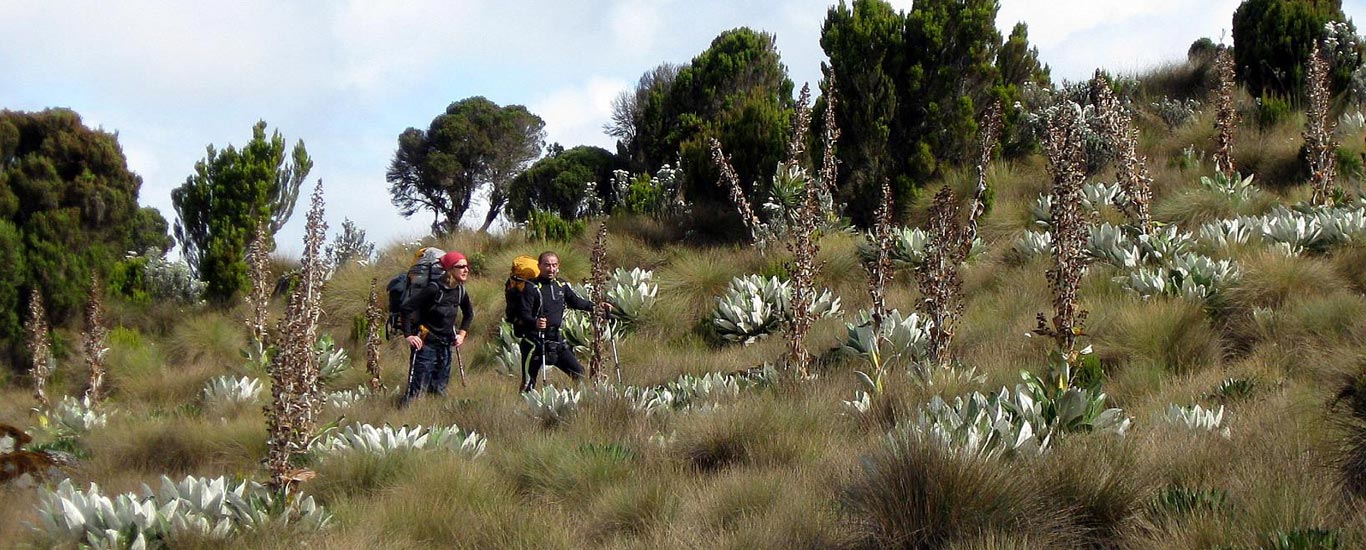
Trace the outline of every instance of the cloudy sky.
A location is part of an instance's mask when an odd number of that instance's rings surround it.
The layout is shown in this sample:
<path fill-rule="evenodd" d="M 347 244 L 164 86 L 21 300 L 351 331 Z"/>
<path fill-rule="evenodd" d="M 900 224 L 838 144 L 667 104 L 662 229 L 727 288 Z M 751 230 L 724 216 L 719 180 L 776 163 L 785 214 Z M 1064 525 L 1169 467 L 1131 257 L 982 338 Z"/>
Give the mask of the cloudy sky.
<path fill-rule="evenodd" d="M 311 1 L 246 0 L 209 4 L 171 0 L 87 1 L 0 0 L 0 108 L 18 110 L 68 107 L 81 114 L 87 125 L 117 132 L 132 170 L 144 177 L 140 201 L 173 220 L 170 191 L 183 182 L 210 143 L 220 146 L 248 141 L 252 124 L 262 118 L 292 141 L 303 138 L 316 164 L 309 181 L 324 180 L 328 219 L 334 229 L 349 217 L 381 245 L 426 234 L 431 216 L 400 217 L 390 202 L 383 174 L 404 128 L 424 127 L 451 102 L 480 94 L 499 104 L 523 104 L 546 121 L 548 142 L 613 146 L 601 128 L 609 117 L 611 100 L 647 70 L 663 62 L 684 63 L 702 51 L 717 34 L 740 25 L 771 32 L 796 85 L 819 79 L 819 29 L 831 1 L 635 0 L 526 1 L 518 0 L 379 0 Z M 1031 39 L 1057 79 L 1079 80 L 1100 66 L 1124 74 L 1183 58 L 1189 43 L 1201 37 L 1230 42 L 1231 15 L 1240 0 L 1002 0 L 997 24 L 1005 33 L 1020 20 L 1028 24 Z M 303 203 L 279 239 L 283 251 L 300 250 Z M 1344 11 L 1355 20 L 1366 12 L 1366 0 L 1345 0 Z M 911 0 L 892 0 L 896 7 L 909 10 Z"/>

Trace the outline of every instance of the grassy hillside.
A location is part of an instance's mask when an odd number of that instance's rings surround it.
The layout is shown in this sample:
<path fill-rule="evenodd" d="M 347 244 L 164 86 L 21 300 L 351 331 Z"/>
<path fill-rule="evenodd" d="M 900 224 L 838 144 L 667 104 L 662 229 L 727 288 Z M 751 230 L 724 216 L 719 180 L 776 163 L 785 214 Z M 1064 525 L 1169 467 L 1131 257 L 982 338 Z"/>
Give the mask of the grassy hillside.
<path fill-rule="evenodd" d="M 1344 244 L 1292 253 L 1264 243 L 1202 248 L 1210 257 L 1234 261 L 1242 276 L 1210 301 L 1170 295 L 1142 297 L 1112 280 L 1125 274 L 1098 261 L 1087 270 L 1077 301 L 1090 315 L 1082 345 L 1091 345 L 1105 372 L 1100 386 L 1133 423 L 1126 433 L 1059 433 L 1044 454 L 1008 453 L 978 458 L 929 443 L 887 443 L 937 395 L 946 399 L 1016 387 L 1023 369 L 1044 375 L 1051 341 L 1027 336 L 1040 312 L 1051 312 L 1047 254 L 1030 258 L 1015 249 L 1018 239 L 1035 228 L 1029 208 L 1051 183 L 1040 156 L 993 166 L 994 205 L 983 221 L 984 250 L 964 266 L 966 306 L 951 352 L 974 376 L 939 376 L 920 384 L 900 368 L 864 413 L 844 403 L 864 389 L 854 371 L 870 369 L 864 359 L 837 352 L 854 312 L 870 305 L 855 232 L 824 234 L 816 283 L 841 299 L 840 315 L 817 321 L 807 341 L 817 360 L 809 381 L 787 372 L 693 407 L 647 412 L 604 390 L 585 387 L 579 405 L 558 418 L 534 417 L 512 379 L 496 371 L 495 349 L 505 270 L 517 255 L 559 250 L 566 278 L 577 282 L 589 275 L 589 235 L 570 243 L 529 242 L 517 231 L 499 237 L 464 233 L 430 244 L 467 253 L 478 268 L 469 286 L 477 317 L 464 353 L 469 385 L 400 410 L 395 397 L 406 376 L 407 353 L 397 338 L 382 347 L 383 393 L 325 407 L 322 418 L 346 425 L 455 426 L 488 438 L 482 455 L 449 450 L 319 454 L 307 465 L 318 474 L 301 489 L 334 516 L 326 529 L 274 523 L 224 539 L 183 535 L 168 540 L 176 548 L 370 548 L 802 548 L 896 546 L 946 548 L 1352 548 L 1366 543 L 1366 514 L 1346 487 L 1365 472 L 1359 463 L 1366 427 L 1338 391 L 1366 383 L 1366 244 Z M 79 489 L 94 481 L 106 496 L 158 486 L 159 476 L 229 476 L 264 480 L 266 387 L 255 404 L 204 400 L 204 385 L 219 375 L 267 377 L 239 355 L 247 345 L 244 307 L 227 309 L 110 304 L 108 422 L 78 438 L 82 458 L 68 473 Z M 640 388 L 667 384 L 689 374 L 734 373 L 779 360 L 786 348 L 780 332 L 746 346 L 722 341 L 708 320 L 733 276 L 780 273 L 789 254 L 781 247 L 695 247 L 679 244 L 674 224 L 643 218 L 608 219 L 608 265 L 652 270 L 660 295 L 618 347 L 623 383 Z M 1296 167 L 1301 119 L 1260 128 L 1251 120 L 1240 127 L 1234 160 L 1258 189 L 1248 200 L 1233 200 L 1197 183 L 1211 172 L 1212 115 L 1208 109 L 1171 130 L 1155 116 L 1140 117 L 1141 149 L 1152 172 L 1155 219 L 1195 234 L 1206 221 L 1266 214 L 1309 197 Z M 405 267 L 412 249 L 394 243 L 371 265 L 345 267 L 328 283 L 323 298 L 323 329 L 349 350 L 354 366 L 327 388 L 336 392 L 365 384 L 362 344 L 355 333 L 372 279 L 383 281 Z M 47 539 L 23 526 L 37 520 L 38 489 L 0 484 L 0 541 L 6 546 L 43 545 Z M 26 428 L 36 423 L 28 381 L 12 376 L 0 384 L 0 422 Z M 1172 405 L 1223 408 L 1222 433 L 1163 420 Z M 59 363 L 50 394 L 80 395 L 87 374 L 75 352 Z M 904 268 L 888 289 L 887 305 L 909 313 L 921 298 Z M 1351 157 L 1362 149 L 1363 129 L 1345 127 L 1338 139 Z M 942 183 L 969 195 L 975 173 L 949 173 Z M 921 224 L 931 191 L 909 216 Z M 77 333 L 62 329 L 64 347 L 76 348 Z M 1113 207 L 1102 207 L 1096 220 L 1120 219 Z M 565 389 L 570 382 L 556 370 L 550 383 Z M 1113 181 L 1108 168 L 1087 182 Z"/>

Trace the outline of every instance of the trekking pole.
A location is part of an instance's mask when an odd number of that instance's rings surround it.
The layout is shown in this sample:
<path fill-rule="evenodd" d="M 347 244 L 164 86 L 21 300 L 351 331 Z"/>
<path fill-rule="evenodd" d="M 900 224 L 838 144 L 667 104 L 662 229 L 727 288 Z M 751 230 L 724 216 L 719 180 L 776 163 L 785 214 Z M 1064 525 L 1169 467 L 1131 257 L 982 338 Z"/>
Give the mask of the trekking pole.
<path fill-rule="evenodd" d="M 465 368 L 460 353 L 458 345 L 454 350 L 457 362 L 459 376 L 462 389 L 463 388 L 467 387 L 465 377 Z"/>
<path fill-rule="evenodd" d="M 407 399 L 414 382 L 415 366 L 417 351 L 410 348 L 410 361 L 406 387 L 403 390 L 402 398 Z"/>
<path fill-rule="evenodd" d="M 541 384 L 542 386 L 546 385 L 545 372 L 545 330 L 536 330 L 534 339 L 538 341 L 536 349 L 537 353 L 541 353 Z M 531 386 L 535 387 L 535 377 L 531 377 Z"/>
<path fill-rule="evenodd" d="M 616 374 L 616 377 L 618 385 L 622 384 L 621 365 L 619 360 L 615 338 L 610 339 L 612 351 Z"/>
<path fill-rule="evenodd" d="M 541 365 L 541 378 L 543 388 L 548 384 L 547 374 L 546 351 L 546 343 L 543 330 L 541 333 L 540 351 Z"/>

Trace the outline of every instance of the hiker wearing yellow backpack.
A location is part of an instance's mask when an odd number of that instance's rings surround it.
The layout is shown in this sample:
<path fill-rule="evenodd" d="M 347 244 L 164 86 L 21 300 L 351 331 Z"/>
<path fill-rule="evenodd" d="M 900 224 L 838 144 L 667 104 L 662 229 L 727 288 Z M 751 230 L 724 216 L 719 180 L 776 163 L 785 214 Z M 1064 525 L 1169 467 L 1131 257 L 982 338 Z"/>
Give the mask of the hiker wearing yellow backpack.
<path fill-rule="evenodd" d="M 412 348 L 408 385 L 400 404 L 405 405 L 425 392 L 445 395 L 451 372 L 451 351 L 462 346 L 473 315 L 472 304 L 464 286 L 470 275 L 469 262 L 461 252 L 451 251 L 441 256 L 438 263 L 444 272 L 441 276 L 432 278 L 421 288 L 413 290 L 400 306 L 400 316 L 406 340 Z M 457 314 L 460 322 L 457 328 Z"/>
<path fill-rule="evenodd" d="M 546 367 L 555 366 L 577 381 L 583 377 L 584 370 L 560 331 L 566 307 L 589 312 L 594 304 L 577 295 L 569 285 L 557 278 L 560 266 L 558 255 L 548 251 L 540 254 L 534 273 L 526 264 L 529 257 L 520 258 L 516 261 L 505 295 L 508 301 L 507 317 L 520 341 L 523 363 L 520 391 L 524 392 L 534 389 L 537 375 Z M 611 308 L 605 302 L 602 307 Z"/>

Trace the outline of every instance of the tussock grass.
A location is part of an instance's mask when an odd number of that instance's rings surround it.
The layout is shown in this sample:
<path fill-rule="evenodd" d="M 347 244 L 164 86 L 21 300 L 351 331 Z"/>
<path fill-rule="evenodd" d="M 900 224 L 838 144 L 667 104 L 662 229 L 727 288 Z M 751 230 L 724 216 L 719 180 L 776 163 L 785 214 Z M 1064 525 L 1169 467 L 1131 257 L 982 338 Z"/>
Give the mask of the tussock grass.
<path fill-rule="evenodd" d="M 904 441 L 892 449 L 876 449 L 868 459 L 859 474 L 843 492 L 842 501 L 851 513 L 848 518 L 856 532 L 861 546 L 888 548 L 935 548 L 968 541 L 993 533 L 1008 532 L 1026 536 L 1045 547 L 1058 547 L 1079 543 L 1067 520 L 1072 511 L 1049 498 L 1029 476 L 1019 474 L 1005 464 L 994 461 L 971 460 L 954 456 L 935 446 Z"/>
<path fill-rule="evenodd" d="M 1346 285 L 1329 261 L 1319 258 L 1292 257 L 1265 249 L 1240 258 L 1244 272 L 1242 281 L 1228 291 L 1228 302 L 1234 308 L 1249 310 L 1256 307 L 1279 308 L 1292 298 L 1321 295 L 1346 289 Z"/>
<path fill-rule="evenodd" d="M 165 345 L 168 359 L 172 362 L 181 365 L 200 363 L 222 370 L 229 370 L 240 366 L 242 362 L 240 351 L 246 347 L 245 329 L 240 319 L 245 317 L 238 307 L 221 313 L 210 313 L 183 317 L 168 336 Z"/>
<path fill-rule="evenodd" d="M 134 421 L 126 416 L 113 418 L 106 428 L 92 432 L 86 439 L 93 458 L 88 466 L 93 479 L 104 479 L 97 472 L 137 472 L 149 481 L 164 473 L 172 477 L 187 475 L 228 474 L 254 470 L 266 449 L 263 426 L 264 422 L 258 410 L 249 409 L 232 418 L 215 418 L 210 429 L 192 415 L 176 415 L 150 418 L 144 421 Z"/>
<path fill-rule="evenodd" d="M 1118 365 L 1121 370 L 1127 365 L 1150 365 L 1174 374 L 1183 374 L 1205 369 L 1218 369 L 1223 353 L 1220 334 L 1211 324 L 1200 303 L 1180 298 L 1156 296 L 1145 301 L 1133 295 L 1120 295 L 1112 299 L 1091 301 L 1090 333 L 1097 351 L 1105 362 Z"/>
<path fill-rule="evenodd" d="M 358 526 L 347 530 L 361 536 L 367 530 L 384 534 L 385 539 L 408 547 L 491 548 L 574 548 L 572 526 L 560 507 L 552 505 L 531 506 L 518 496 L 513 486 L 508 484 L 487 464 L 447 455 L 433 453 L 430 466 L 421 468 L 406 482 L 382 493 L 377 499 L 339 501 L 331 504 L 339 524 Z M 521 513 L 507 513 L 517 509 Z"/>

